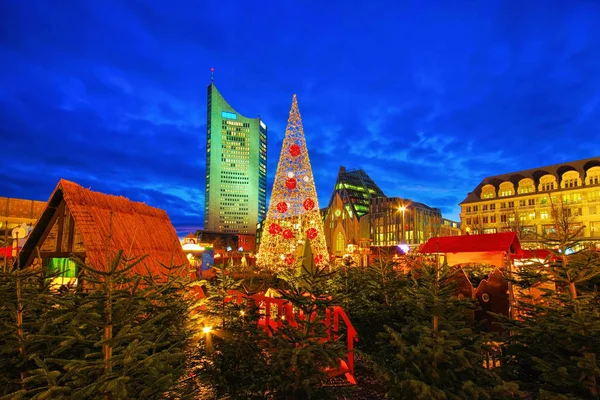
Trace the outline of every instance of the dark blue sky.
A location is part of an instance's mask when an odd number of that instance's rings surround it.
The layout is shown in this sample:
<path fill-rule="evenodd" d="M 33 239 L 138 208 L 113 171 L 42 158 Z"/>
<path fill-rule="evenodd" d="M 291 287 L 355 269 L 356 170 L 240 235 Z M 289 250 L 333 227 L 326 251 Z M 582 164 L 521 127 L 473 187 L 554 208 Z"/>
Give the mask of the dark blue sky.
<path fill-rule="evenodd" d="M 268 1 L 88 0 L 44 1 L 2 0 L 0 8 L 0 196 L 46 200 L 61 176 L 98 191 L 121 195 L 165 209 L 180 232 L 202 226 L 204 193 L 206 90 L 214 66 L 216 86 L 237 111 L 247 116 L 261 115 L 269 127 L 269 189 L 275 172 L 292 96 L 297 93 L 321 208 L 327 204 L 339 166 L 364 169 L 389 196 L 408 197 L 442 209 L 444 216 L 458 220 L 458 204 L 485 176 L 600 155 L 600 4 L 596 1 L 358 1 L 288 0 Z"/>

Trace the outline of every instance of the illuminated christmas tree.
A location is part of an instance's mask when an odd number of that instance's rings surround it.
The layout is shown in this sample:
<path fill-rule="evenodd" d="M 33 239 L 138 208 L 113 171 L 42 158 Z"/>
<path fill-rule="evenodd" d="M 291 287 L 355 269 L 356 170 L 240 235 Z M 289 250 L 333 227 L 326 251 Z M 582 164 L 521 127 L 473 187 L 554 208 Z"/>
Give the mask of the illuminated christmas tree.
<path fill-rule="evenodd" d="M 267 217 L 263 223 L 263 234 L 256 262 L 259 267 L 277 270 L 284 268 L 296 267 L 301 259 L 305 266 L 322 265 L 328 262 L 328 255 L 317 195 L 296 97 L 294 95 L 273 187 Z"/>

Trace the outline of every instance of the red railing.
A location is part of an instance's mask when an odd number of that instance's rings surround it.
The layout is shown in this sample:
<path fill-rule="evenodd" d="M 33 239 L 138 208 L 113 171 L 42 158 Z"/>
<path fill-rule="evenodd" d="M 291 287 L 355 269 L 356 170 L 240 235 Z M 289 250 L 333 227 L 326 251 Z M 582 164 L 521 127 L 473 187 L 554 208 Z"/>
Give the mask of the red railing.
<path fill-rule="evenodd" d="M 301 310 L 295 315 L 292 303 L 286 300 L 282 299 L 258 294 L 249 296 L 241 292 L 232 290 L 228 292 L 229 297 L 224 300 L 227 302 L 234 301 L 239 305 L 246 299 L 252 299 L 254 303 L 259 309 L 264 310 L 264 316 L 259 320 L 259 324 L 265 327 L 269 333 L 276 330 L 283 325 L 284 318 L 290 326 L 295 327 L 299 326 L 296 319 L 303 320 L 305 316 Z M 332 330 L 334 342 L 343 334 L 340 331 L 340 317 L 346 328 L 347 354 L 347 360 L 340 359 L 340 364 L 338 368 L 331 368 L 327 369 L 328 375 L 332 377 L 344 374 L 347 380 L 352 384 L 356 384 L 354 376 L 354 343 L 358 341 L 358 337 L 357 333 L 344 310 L 339 306 L 333 306 L 325 310 L 325 320 L 323 321 L 327 329 L 327 335 L 323 341 L 328 341 L 332 339 Z M 271 311 L 273 305 L 277 306 L 277 319 L 273 321 Z M 317 316 L 316 312 L 313 312 L 310 317 L 313 322 Z"/>

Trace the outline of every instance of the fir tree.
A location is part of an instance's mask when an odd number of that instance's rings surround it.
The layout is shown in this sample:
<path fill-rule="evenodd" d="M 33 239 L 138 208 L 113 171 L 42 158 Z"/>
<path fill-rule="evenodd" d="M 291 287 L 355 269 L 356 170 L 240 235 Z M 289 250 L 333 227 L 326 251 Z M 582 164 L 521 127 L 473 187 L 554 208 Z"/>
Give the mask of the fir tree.
<path fill-rule="evenodd" d="M 344 357 L 343 346 L 340 342 L 327 341 L 327 334 L 324 322 L 324 308 L 331 304 L 332 298 L 326 294 L 326 282 L 329 277 L 324 268 L 318 268 L 312 271 L 305 268 L 301 277 L 290 271 L 279 276 L 275 286 L 281 299 L 291 302 L 297 313 L 293 321 L 271 315 L 277 326 L 258 324 L 265 315 L 250 299 L 240 305 L 233 301 L 226 302 L 229 290 L 243 290 L 249 295 L 255 294 L 245 290 L 241 280 L 234 279 L 226 271 L 218 270 L 214 281 L 206 282 L 207 296 L 198 330 L 202 332 L 202 325 L 207 327 L 204 340 L 200 340 L 195 359 L 195 372 L 200 386 L 211 387 L 214 398 L 248 399 L 277 398 L 299 399 L 308 398 L 324 398 L 330 392 L 322 385 L 327 379 L 326 369 L 339 366 L 339 358 Z"/>
<path fill-rule="evenodd" d="M 126 259 L 120 251 L 105 270 L 98 270 L 77 260 L 80 270 L 85 273 L 86 291 L 65 290 L 52 294 L 45 285 L 43 293 L 36 293 L 35 298 L 44 308 L 38 313 L 36 329 L 26 333 L 24 365 L 29 365 L 22 391 L 10 395 L 36 399 L 87 398 L 119 399 L 136 398 L 165 398 L 185 371 L 185 350 L 188 338 L 185 328 L 187 321 L 187 302 L 181 293 L 186 290 L 187 279 L 181 278 L 175 267 L 166 267 L 163 276 L 131 275 L 131 269 L 143 261 L 143 257 L 132 260 Z"/>
<path fill-rule="evenodd" d="M 512 334 L 503 340 L 503 363 L 501 371 L 506 380 L 516 380 L 525 389 L 537 397 L 550 399 L 585 398 L 599 398 L 600 368 L 598 362 L 600 355 L 600 316 L 598 300 L 589 284 L 600 275 L 600 258 L 597 252 L 585 249 L 570 255 L 566 254 L 581 247 L 580 236 L 583 227 L 576 225 L 567 206 L 561 203 L 551 205 L 554 229 L 541 237 L 541 241 L 553 254 L 558 261 L 548 260 L 544 263 L 525 266 L 518 271 L 515 284 L 523 288 L 540 287 L 543 294 L 537 298 L 531 295 L 523 296 L 518 303 L 518 318 L 505 324 Z"/>
<path fill-rule="evenodd" d="M 450 268 L 421 260 L 408 288 L 405 305 L 407 312 L 406 320 L 400 328 L 396 329 L 386 326 L 386 336 L 390 343 L 381 351 L 393 352 L 396 358 L 383 365 L 384 374 L 389 386 L 388 396 L 392 398 L 421 399 L 488 399 L 494 397 L 512 396 L 515 387 L 505 387 L 494 371 L 483 367 L 483 355 L 487 349 L 487 338 L 474 330 L 469 317 L 474 306 L 470 300 L 458 300 L 455 283 Z"/>

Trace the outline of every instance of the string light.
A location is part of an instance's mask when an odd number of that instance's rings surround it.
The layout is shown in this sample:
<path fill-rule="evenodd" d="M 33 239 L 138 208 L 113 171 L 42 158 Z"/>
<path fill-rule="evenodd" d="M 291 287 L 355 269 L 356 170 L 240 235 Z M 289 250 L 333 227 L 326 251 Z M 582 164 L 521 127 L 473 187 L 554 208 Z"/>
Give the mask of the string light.
<path fill-rule="evenodd" d="M 276 174 L 266 220 L 263 225 L 269 228 L 264 232 L 256 259 L 258 267 L 276 270 L 293 267 L 296 263 L 305 253 L 304 244 L 311 246 L 314 264 L 321 265 L 328 259 L 328 255 L 322 220 L 318 204 L 318 200 L 298 106 L 296 96 L 294 95 Z"/>

